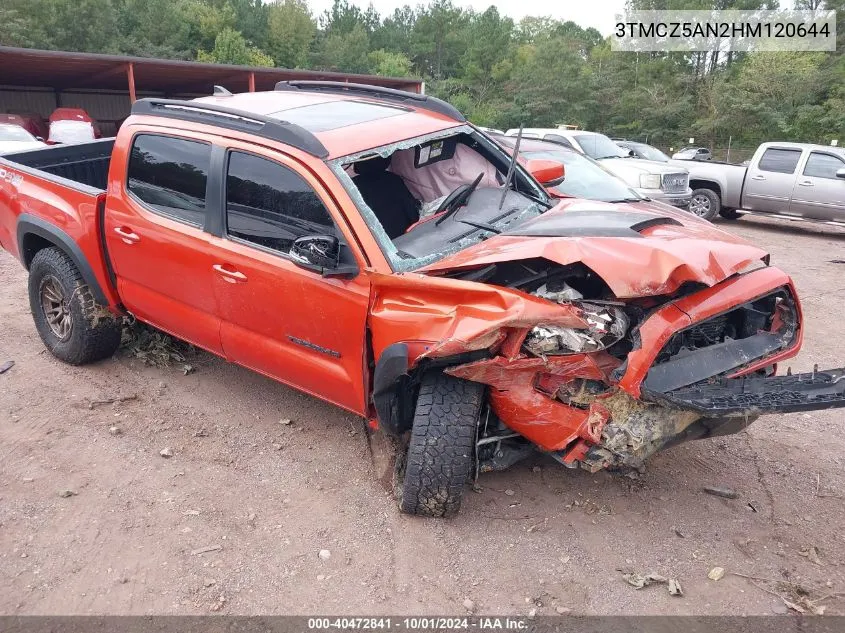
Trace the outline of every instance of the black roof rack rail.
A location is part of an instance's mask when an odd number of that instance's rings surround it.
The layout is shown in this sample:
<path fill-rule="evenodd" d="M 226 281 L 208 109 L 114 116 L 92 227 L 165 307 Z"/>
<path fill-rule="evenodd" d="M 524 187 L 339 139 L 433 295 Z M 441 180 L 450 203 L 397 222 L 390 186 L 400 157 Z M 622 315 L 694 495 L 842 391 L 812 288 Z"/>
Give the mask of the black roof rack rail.
<path fill-rule="evenodd" d="M 427 95 L 373 85 L 329 81 L 296 80 L 292 81 L 281 81 L 275 84 L 275 90 L 279 91 L 296 90 L 333 92 L 338 93 L 355 93 L 375 98 L 382 98 L 401 102 L 444 115 L 460 122 L 465 122 L 466 118 L 460 111 L 450 104 L 438 98 Z"/>
<path fill-rule="evenodd" d="M 246 132 L 268 139 L 284 143 L 320 158 L 328 158 L 329 152 L 314 134 L 299 125 L 261 115 L 222 106 L 194 101 L 148 98 L 135 101 L 130 113 L 140 115 L 151 115 L 214 125 L 237 131 Z"/>

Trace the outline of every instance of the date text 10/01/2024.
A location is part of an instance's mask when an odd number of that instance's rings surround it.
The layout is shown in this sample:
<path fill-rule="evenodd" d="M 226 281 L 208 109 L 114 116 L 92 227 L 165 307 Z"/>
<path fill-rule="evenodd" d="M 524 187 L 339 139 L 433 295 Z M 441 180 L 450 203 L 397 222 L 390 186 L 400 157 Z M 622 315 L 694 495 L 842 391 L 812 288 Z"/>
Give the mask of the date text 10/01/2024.
<path fill-rule="evenodd" d="M 445 617 L 412 617 L 394 618 L 384 617 L 320 618 L 308 618 L 307 626 L 309 630 L 411 630 L 415 631 L 436 630 L 466 630 L 470 629 L 487 630 L 524 630 L 528 628 L 528 621 L 523 618 L 497 617 L 457 617 L 453 618 Z"/>

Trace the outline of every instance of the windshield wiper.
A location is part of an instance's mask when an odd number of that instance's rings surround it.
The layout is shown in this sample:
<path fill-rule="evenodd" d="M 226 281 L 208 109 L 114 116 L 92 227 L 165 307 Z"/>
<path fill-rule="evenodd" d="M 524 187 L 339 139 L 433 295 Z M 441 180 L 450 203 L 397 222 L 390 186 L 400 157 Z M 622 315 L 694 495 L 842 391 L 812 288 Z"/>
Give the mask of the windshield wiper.
<path fill-rule="evenodd" d="M 647 200 L 647 198 L 633 197 L 629 197 L 627 198 L 608 200 L 605 202 L 612 203 L 627 203 L 638 202 L 642 201 Z"/>
<path fill-rule="evenodd" d="M 524 192 L 519 192 L 519 194 L 524 196 L 532 201 L 544 206 L 546 210 L 550 209 L 556 205 L 550 201 L 552 200 L 543 200 L 538 197 L 532 195 Z M 565 197 L 571 197 L 570 195 Z"/>
<path fill-rule="evenodd" d="M 508 190 L 510 189 L 510 184 L 514 174 L 523 132 L 523 124 L 521 123 L 516 139 L 511 158 L 505 182 L 503 188 L 503 192 L 499 204 L 498 209 L 501 210 L 504 204 Z"/>
<path fill-rule="evenodd" d="M 495 233 L 496 234 L 500 234 L 502 231 L 491 224 L 484 222 L 480 222 L 462 219 L 457 221 L 483 230 Z"/>

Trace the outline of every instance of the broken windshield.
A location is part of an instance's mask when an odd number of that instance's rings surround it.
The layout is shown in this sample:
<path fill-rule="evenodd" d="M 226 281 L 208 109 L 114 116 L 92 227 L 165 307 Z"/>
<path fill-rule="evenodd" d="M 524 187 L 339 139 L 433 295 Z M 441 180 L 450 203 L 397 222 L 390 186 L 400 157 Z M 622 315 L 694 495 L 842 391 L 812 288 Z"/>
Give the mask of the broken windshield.
<path fill-rule="evenodd" d="M 414 270 L 489 238 L 540 214 L 551 206 L 548 195 L 525 170 L 518 165 L 508 191 L 503 188 L 511 158 L 497 145 L 469 126 L 461 126 L 365 151 L 330 161 L 329 165 L 352 198 L 395 272 Z"/>

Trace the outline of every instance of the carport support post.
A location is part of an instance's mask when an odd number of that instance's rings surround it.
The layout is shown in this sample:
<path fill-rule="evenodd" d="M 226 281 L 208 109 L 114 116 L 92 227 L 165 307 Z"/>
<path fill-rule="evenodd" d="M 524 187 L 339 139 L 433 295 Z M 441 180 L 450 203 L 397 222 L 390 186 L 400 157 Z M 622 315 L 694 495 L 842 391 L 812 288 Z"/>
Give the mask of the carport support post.
<path fill-rule="evenodd" d="M 136 93 L 134 73 L 134 64 L 130 62 L 127 66 L 127 72 L 128 84 L 130 101 L 133 105 L 136 100 Z"/>
<path fill-rule="evenodd" d="M 255 76 L 254 72 L 250 72 L 249 75 L 249 92 L 255 92 Z"/>

